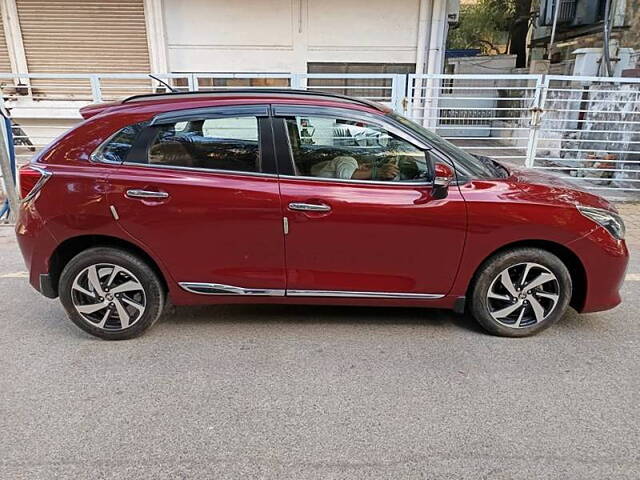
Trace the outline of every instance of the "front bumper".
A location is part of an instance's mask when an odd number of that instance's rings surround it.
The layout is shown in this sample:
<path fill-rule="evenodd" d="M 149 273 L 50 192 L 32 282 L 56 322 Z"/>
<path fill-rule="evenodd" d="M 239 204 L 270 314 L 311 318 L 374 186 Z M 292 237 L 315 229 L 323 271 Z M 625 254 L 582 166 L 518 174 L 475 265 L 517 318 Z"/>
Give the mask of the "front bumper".
<path fill-rule="evenodd" d="M 584 300 L 581 305 L 574 305 L 580 313 L 596 312 L 611 309 L 621 303 L 620 290 L 624 282 L 629 257 L 629 253 L 625 241 L 616 239 L 602 227 L 597 227 L 589 234 L 566 245 L 576 253 L 581 260 L 585 269 L 586 279 Z"/>

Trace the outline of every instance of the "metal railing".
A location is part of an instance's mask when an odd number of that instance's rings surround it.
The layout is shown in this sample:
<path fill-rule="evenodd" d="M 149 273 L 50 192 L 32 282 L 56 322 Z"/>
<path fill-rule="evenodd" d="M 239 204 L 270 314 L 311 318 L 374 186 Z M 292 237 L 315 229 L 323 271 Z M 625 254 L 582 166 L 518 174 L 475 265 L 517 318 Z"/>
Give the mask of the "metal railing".
<path fill-rule="evenodd" d="M 534 126 L 537 131 L 533 153 L 529 162 L 531 166 L 549 171 L 574 180 L 592 190 L 640 191 L 640 78 L 604 78 L 548 76 L 544 79 L 539 118 Z"/>
<path fill-rule="evenodd" d="M 449 75 L 240 73 L 232 74 L 194 73 L 190 74 L 162 74 L 156 75 L 179 90 L 192 91 L 233 88 L 295 88 L 362 97 L 386 104 L 472 153 L 545 170 L 571 179 L 585 187 L 612 196 L 640 192 L 640 79 L 580 77 L 545 75 Z M 26 75 L 0 74 L 1 105 L 10 112 L 14 127 L 16 157 L 19 164 L 24 163 L 40 148 L 81 120 L 78 109 L 90 103 L 115 100 L 131 95 L 166 91 L 165 87 L 145 74 L 34 74 Z"/>
<path fill-rule="evenodd" d="M 409 75 L 407 114 L 414 120 L 467 150 L 473 154 L 490 156 L 494 158 L 524 164 L 527 159 L 527 146 L 529 139 L 533 108 L 539 95 L 537 86 L 538 76 L 531 75 Z"/>
<path fill-rule="evenodd" d="M 410 75 L 408 91 L 409 104 L 408 113 L 412 118 L 474 154 L 483 155 L 548 171 L 570 180 L 585 188 L 616 197 L 640 192 L 640 78 L 611 78 L 544 75 Z"/>

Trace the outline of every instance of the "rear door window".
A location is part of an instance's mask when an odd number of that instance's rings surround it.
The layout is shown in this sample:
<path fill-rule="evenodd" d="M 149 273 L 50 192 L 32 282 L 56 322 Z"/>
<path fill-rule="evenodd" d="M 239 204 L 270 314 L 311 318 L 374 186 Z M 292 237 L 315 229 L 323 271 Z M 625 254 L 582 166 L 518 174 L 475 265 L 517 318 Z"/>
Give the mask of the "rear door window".
<path fill-rule="evenodd" d="M 148 122 L 143 122 L 124 127 L 106 141 L 91 155 L 91 159 L 96 162 L 123 163 L 126 159 L 140 133 L 148 124 Z"/>
<path fill-rule="evenodd" d="M 184 167 L 192 168 L 244 172 L 260 172 L 260 142 L 257 116 L 226 116 L 217 118 L 191 120 L 165 124 L 156 127 L 157 133 L 150 143 L 147 152 L 147 160 L 149 165 Z"/>

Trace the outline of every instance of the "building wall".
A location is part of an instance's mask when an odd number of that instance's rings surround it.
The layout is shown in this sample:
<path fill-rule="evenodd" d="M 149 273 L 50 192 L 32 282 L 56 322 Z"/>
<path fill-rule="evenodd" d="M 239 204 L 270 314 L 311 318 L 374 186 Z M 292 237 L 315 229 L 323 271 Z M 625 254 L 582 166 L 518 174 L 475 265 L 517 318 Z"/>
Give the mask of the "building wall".
<path fill-rule="evenodd" d="M 233 2 L 226 0 L 163 0 L 166 30 L 169 70 L 175 72 L 307 72 L 307 62 L 415 63 L 418 37 L 419 0 L 405 0 L 391 3 L 386 0 L 325 0 L 321 2 L 310 0 L 248 0 Z"/>
<path fill-rule="evenodd" d="M 551 58 L 552 64 L 564 63 L 570 67 L 574 59 L 573 51 L 582 48 L 602 48 L 603 42 L 602 22 L 587 26 L 568 28 L 560 25 L 557 32 L 556 41 L 551 50 Z M 625 0 L 615 3 L 616 8 L 613 14 L 613 30 L 610 38 L 621 48 L 631 48 L 640 53 L 640 2 L 636 0 Z M 536 26 L 532 33 L 532 38 L 534 47 L 531 58 L 538 59 L 544 55 L 551 31 L 551 26 Z M 552 73 L 571 73 L 571 68 L 570 70 L 554 72 Z"/>
<path fill-rule="evenodd" d="M 635 0 L 627 2 L 627 7 L 625 17 L 625 23 L 630 27 L 623 32 L 621 41 L 622 45 L 633 48 L 638 52 L 640 52 L 640 2 Z"/>

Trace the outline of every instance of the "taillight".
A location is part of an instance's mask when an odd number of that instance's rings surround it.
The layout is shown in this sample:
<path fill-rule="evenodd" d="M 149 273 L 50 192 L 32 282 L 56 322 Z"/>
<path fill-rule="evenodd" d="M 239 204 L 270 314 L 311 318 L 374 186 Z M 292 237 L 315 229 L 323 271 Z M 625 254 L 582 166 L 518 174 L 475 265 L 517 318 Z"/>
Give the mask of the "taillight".
<path fill-rule="evenodd" d="M 50 177 L 52 173 L 40 167 L 38 167 L 28 164 L 19 169 L 19 187 L 20 195 L 23 200 L 28 200 L 37 194 L 45 183 Z"/>

